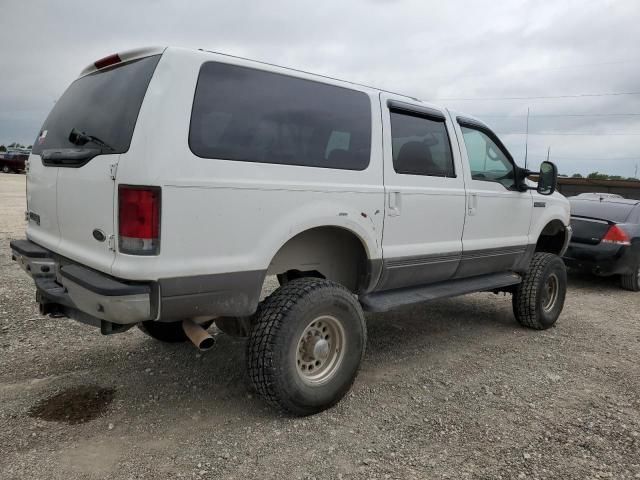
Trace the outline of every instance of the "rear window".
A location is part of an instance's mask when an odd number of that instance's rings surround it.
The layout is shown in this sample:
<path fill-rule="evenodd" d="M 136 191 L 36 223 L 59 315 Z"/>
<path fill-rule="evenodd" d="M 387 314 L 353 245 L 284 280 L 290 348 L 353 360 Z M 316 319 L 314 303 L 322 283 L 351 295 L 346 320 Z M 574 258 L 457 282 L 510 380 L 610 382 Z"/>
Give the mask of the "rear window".
<path fill-rule="evenodd" d="M 390 115 L 391 123 L 393 163 L 395 172 L 402 174 L 449 177 L 454 177 L 453 158 L 449 139 L 444 121 L 425 118 L 402 112 L 391 111 Z"/>
<path fill-rule="evenodd" d="M 364 93 L 321 83 L 249 68 L 208 61 L 201 68 L 196 89 L 190 124 L 189 145 L 195 155 L 205 158 L 341 169 L 362 170 L 368 166 L 371 146 L 371 110 L 369 97 Z"/>
<path fill-rule="evenodd" d="M 570 199 L 571 207 L 571 214 L 575 216 L 587 217 L 591 218 L 604 220 L 617 223 L 622 223 L 626 222 L 635 206 L 635 203 L 631 202 L 599 201 L 601 200 L 578 200 Z"/>
<path fill-rule="evenodd" d="M 160 56 L 156 55 L 122 64 L 84 76 L 73 82 L 57 102 L 47 118 L 33 147 L 33 153 L 38 154 L 47 149 L 78 148 L 69 139 L 70 132 L 74 129 L 99 139 L 114 149 L 106 149 L 104 153 L 125 153 L 129 148 L 138 114 L 146 91 Z"/>

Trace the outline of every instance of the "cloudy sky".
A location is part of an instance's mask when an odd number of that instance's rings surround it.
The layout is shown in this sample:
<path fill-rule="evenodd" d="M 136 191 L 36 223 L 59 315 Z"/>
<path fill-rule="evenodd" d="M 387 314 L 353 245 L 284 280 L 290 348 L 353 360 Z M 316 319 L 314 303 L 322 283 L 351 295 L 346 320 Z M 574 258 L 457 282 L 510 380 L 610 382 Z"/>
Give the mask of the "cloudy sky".
<path fill-rule="evenodd" d="M 420 0 L 312 0 L 229 1 L 203 0 L 116 0 L 102 1 L 0 0 L 0 143 L 18 142 L 31 144 L 53 103 L 85 65 L 110 53 L 145 45 L 170 45 L 210 49 L 307 70 L 404 93 L 480 117 L 496 130 L 517 160 L 523 164 L 527 107 L 530 108 L 529 166 L 537 165 L 546 155 L 548 146 L 562 174 L 598 172 L 631 176 L 640 160 L 640 0 L 563 1 L 519 0 L 452 1 Z"/>

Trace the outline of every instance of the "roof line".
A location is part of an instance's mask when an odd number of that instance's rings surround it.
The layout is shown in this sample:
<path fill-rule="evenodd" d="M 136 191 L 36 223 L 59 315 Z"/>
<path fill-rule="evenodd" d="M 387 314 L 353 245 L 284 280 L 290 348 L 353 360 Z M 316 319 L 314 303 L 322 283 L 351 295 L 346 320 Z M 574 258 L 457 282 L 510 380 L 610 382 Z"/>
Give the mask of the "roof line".
<path fill-rule="evenodd" d="M 423 102 L 423 100 L 413 97 L 409 95 L 387 90 L 377 87 L 359 83 L 325 75 L 315 73 L 299 69 L 284 66 L 264 61 L 257 60 L 235 55 L 200 48 L 199 51 L 216 54 L 219 55 L 253 62 L 274 67 L 280 68 L 318 77 L 337 81 L 371 89 L 404 97 L 419 102 Z"/>

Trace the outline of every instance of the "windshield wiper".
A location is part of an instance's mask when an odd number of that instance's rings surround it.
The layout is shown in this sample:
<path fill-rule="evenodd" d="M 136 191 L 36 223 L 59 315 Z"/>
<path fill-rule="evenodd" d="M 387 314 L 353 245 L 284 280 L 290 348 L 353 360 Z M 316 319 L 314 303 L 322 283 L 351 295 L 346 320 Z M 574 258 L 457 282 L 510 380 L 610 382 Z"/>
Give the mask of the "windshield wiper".
<path fill-rule="evenodd" d="M 115 149 L 102 140 L 97 137 L 82 132 L 75 128 L 73 128 L 70 133 L 68 137 L 69 141 L 75 145 L 82 146 L 90 142 L 115 152 Z"/>

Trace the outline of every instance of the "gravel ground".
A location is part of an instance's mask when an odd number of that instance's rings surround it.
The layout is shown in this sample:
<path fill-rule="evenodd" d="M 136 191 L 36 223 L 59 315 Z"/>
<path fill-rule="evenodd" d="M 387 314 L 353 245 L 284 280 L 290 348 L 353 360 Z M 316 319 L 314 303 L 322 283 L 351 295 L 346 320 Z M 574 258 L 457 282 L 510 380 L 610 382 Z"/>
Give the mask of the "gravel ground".
<path fill-rule="evenodd" d="M 387 314 L 368 316 L 369 336 L 366 359 L 352 392 L 338 406 L 324 413 L 304 419 L 285 417 L 271 410 L 249 392 L 243 367 L 245 342 L 220 334 L 215 349 L 202 355 L 189 345 L 164 345 L 134 329 L 121 335 L 103 336 L 90 327 L 64 319 L 43 318 L 37 312 L 32 281 L 10 259 L 8 240 L 23 237 L 24 175 L 0 175 L 0 477 L 4 479 L 145 478 L 271 478 L 275 479 L 410 478 L 550 478 L 640 478 L 640 295 L 621 290 L 612 280 L 572 277 L 564 311 L 556 327 L 541 333 L 520 328 L 512 318 L 510 297 L 484 293 L 440 301 Z M 97 401 L 79 419 L 72 398 L 89 400 Z M 54 415 L 49 421 L 33 416 L 44 411 Z M 57 414 L 54 394 L 65 411 Z"/>

